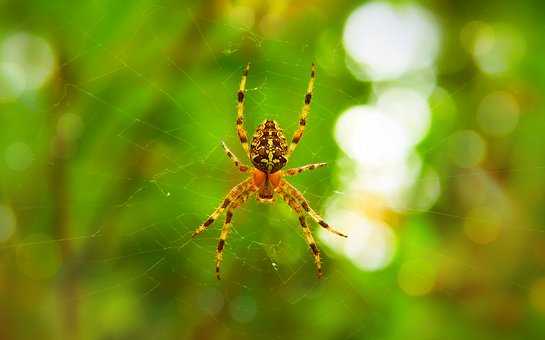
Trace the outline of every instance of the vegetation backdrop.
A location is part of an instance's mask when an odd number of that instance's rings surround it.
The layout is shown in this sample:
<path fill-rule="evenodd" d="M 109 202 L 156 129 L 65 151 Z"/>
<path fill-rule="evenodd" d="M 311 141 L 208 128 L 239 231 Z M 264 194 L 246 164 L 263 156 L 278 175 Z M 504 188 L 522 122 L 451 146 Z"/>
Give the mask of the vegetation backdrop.
<path fill-rule="evenodd" d="M 458 2 L 442 1 L 194 1 L 52 1 L 0 1 L 0 339 L 543 339 L 545 335 L 545 142 L 543 3 L 534 0 Z M 235 212 L 232 232 L 226 246 L 221 282 L 214 276 L 214 258 L 222 218 L 196 239 L 190 236 L 221 201 L 228 190 L 243 179 L 220 148 L 222 140 L 247 163 L 235 131 L 236 92 L 245 63 L 251 63 L 247 89 L 246 124 L 250 134 L 263 119 L 276 119 L 290 137 L 296 129 L 312 61 L 318 64 L 316 88 L 305 134 L 289 166 L 326 161 L 329 166 L 292 179 L 314 208 L 350 238 L 342 241 L 311 224 L 323 257 L 324 277 L 319 281 L 295 214 L 281 200 L 272 205 L 257 204 L 253 198 Z"/>

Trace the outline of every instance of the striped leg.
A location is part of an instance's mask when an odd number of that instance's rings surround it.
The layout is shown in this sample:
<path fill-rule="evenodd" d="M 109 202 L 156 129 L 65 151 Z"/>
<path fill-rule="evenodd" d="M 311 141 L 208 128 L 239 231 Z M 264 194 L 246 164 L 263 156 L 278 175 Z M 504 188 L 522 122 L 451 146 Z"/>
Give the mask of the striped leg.
<path fill-rule="evenodd" d="M 230 230 L 232 216 L 233 214 L 231 207 L 227 211 L 225 221 L 221 231 L 220 239 L 217 246 L 216 257 L 216 276 L 219 281 L 220 279 L 220 269 L 221 263 L 223 259 L 223 252 L 226 240 L 227 240 L 228 234 Z"/>
<path fill-rule="evenodd" d="M 320 279 L 323 273 L 322 272 L 320 256 L 320 252 L 317 246 L 310 230 L 305 220 L 304 211 L 301 205 L 287 193 L 282 191 L 278 193 L 286 203 L 298 214 L 299 220 L 301 226 L 307 243 L 312 252 L 317 270 L 317 274 Z"/>
<path fill-rule="evenodd" d="M 194 237 L 201 233 L 218 218 L 223 211 L 233 202 L 235 201 L 242 195 L 249 190 L 253 189 L 253 185 L 252 183 L 253 179 L 249 178 L 232 188 L 220 206 L 216 208 L 214 212 L 196 229 L 192 236 Z"/>
<path fill-rule="evenodd" d="M 236 122 L 237 132 L 238 136 L 246 154 L 249 154 L 248 140 L 247 133 L 244 127 L 244 112 L 245 90 L 248 72 L 250 66 L 249 62 L 245 67 L 243 73 L 240 84 L 239 89 L 237 93 L 237 118 Z"/>
<path fill-rule="evenodd" d="M 346 235 L 338 231 L 325 222 L 322 217 L 311 208 L 303 195 L 291 184 L 284 180 L 281 185 L 282 186 L 282 190 L 286 192 L 296 200 L 297 200 L 304 210 L 306 212 L 310 215 L 315 222 L 325 229 L 333 233 L 346 238 Z"/>
<path fill-rule="evenodd" d="M 216 265 L 215 270 L 217 279 L 220 280 L 220 268 L 223 258 L 223 253 L 226 241 L 230 230 L 233 211 L 236 209 L 247 200 L 249 196 L 255 192 L 254 190 L 251 190 L 241 195 L 239 199 L 235 201 L 227 208 L 226 217 L 224 224 L 221 231 L 220 238 L 218 242 L 216 254 Z"/>
<path fill-rule="evenodd" d="M 288 169 L 285 171 L 285 175 L 288 176 L 294 176 L 306 171 L 308 171 L 327 166 L 327 163 L 315 163 L 313 164 L 309 164 L 299 167 Z"/>
<path fill-rule="evenodd" d="M 316 65 L 313 63 L 311 67 L 310 79 L 308 84 L 303 107 L 300 114 L 299 126 L 292 138 L 292 140 L 288 150 L 288 157 L 290 156 L 296 147 L 302 137 L 306 124 L 306 120 L 309 112 L 313 93 L 315 78 L 316 80 Z"/>
<path fill-rule="evenodd" d="M 236 156 L 227 146 L 223 141 L 222 144 L 222 145 L 226 154 L 231 160 L 238 169 L 242 172 L 246 172 L 249 168 L 249 167 L 240 162 L 238 158 Z"/>

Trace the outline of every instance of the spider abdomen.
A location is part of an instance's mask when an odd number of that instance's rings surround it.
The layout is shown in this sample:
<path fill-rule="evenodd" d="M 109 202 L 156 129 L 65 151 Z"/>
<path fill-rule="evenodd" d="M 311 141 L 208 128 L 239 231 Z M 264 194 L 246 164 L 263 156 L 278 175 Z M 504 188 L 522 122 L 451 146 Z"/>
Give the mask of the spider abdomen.
<path fill-rule="evenodd" d="M 276 122 L 272 120 L 267 120 L 259 125 L 253 137 L 250 149 L 250 157 L 253 164 L 257 169 L 269 174 L 274 173 L 284 167 L 287 162 L 286 156 L 288 148 L 286 140 L 282 130 Z"/>

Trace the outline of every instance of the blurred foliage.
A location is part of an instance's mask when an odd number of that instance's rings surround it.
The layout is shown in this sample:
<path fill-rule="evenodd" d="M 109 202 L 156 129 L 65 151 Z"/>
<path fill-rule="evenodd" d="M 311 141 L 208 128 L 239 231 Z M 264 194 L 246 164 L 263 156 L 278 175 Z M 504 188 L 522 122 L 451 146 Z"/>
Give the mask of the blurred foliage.
<path fill-rule="evenodd" d="M 539 1 L 421 2 L 436 18 L 441 28 L 441 48 L 437 63 L 437 88 L 429 99 L 432 110 L 432 128 L 417 148 L 425 164 L 438 172 L 442 196 L 430 210 L 387 211 L 399 244 L 392 263 L 380 271 L 365 272 L 323 244 L 325 278 L 317 281 L 312 260 L 299 229 L 296 216 L 283 204 L 259 205 L 252 199 L 235 214 L 233 231 L 226 248 L 222 282 L 214 278 L 214 255 L 221 219 L 201 237 L 193 241 L 190 234 L 242 177 L 224 155 L 219 142 L 224 140 L 239 156 L 243 154 L 235 133 L 235 95 L 243 65 L 252 61 L 248 87 L 246 124 L 250 131 L 265 118 L 276 119 L 289 134 L 295 129 L 311 61 L 319 63 L 316 95 L 305 136 L 290 162 L 295 165 L 323 161 L 332 166 L 293 179 L 320 213 L 329 196 L 338 190 L 339 174 L 335 161 L 341 154 L 333 134 L 337 117 L 348 107 L 367 103 L 372 95 L 371 83 L 356 80 L 349 71 L 342 43 L 343 23 L 361 1 L 215 1 L 187 2 L 163 1 L 82 1 L 0 1 L 0 42 L 19 32 L 45 39 L 55 58 L 51 76 L 36 88 L 22 92 L 15 100 L 0 100 L 0 338 L 5 339 L 301 339 L 541 339 L 545 337 L 545 255 L 544 220 L 545 190 L 544 106 L 545 74 L 542 14 L 545 8 Z M 524 40 L 525 52 L 501 75 L 484 74 L 464 47 L 462 30 L 474 21 L 506 26 Z M 487 135 L 479 126 L 477 113 L 484 96 L 497 91 L 507 91 L 515 96 L 521 114 L 514 132 L 500 137 Z M 478 130 L 486 146 L 486 155 L 477 168 L 459 167 L 452 157 L 457 152 L 450 136 L 457 130 Z M 35 60 L 37 77 L 48 64 L 47 56 Z M 497 222 L 495 212 L 506 212 Z"/>

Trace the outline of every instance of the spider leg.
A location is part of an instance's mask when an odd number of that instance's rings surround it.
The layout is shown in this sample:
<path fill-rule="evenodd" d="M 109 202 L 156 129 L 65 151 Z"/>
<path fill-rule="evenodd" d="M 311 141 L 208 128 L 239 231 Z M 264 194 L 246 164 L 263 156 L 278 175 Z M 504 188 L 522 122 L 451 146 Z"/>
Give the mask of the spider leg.
<path fill-rule="evenodd" d="M 194 237 L 201 233 L 218 218 L 221 213 L 233 202 L 239 198 L 242 195 L 249 190 L 252 190 L 253 186 L 252 182 L 253 178 L 249 178 L 235 186 L 231 190 L 227 195 L 220 206 L 216 208 L 212 214 L 196 229 L 192 236 Z"/>
<path fill-rule="evenodd" d="M 216 253 L 216 276 L 219 281 L 220 279 L 220 269 L 221 263 L 223 259 L 223 254 L 225 243 L 227 239 L 230 229 L 231 225 L 231 221 L 233 214 L 233 209 L 229 208 L 226 213 L 226 218 L 223 226 L 221 232 L 220 238 L 218 242 Z"/>
<path fill-rule="evenodd" d="M 289 195 L 292 196 L 311 217 L 318 224 L 325 229 L 333 233 L 346 238 L 348 236 L 335 229 L 325 222 L 321 216 L 315 211 L 309 205 L 307 201 L 303 195 L 292 185 L 288 182 L 284 180 L 281 185 L 281 189 Z"/>
<path fill-rule="evenodd" d="M 236 121 L 237 133 L 243 148 L 247 155 L 249 155 L 248 139 L 246 130 L 244 127 L 244 107 L 246 82 L 250 64 L 248 63 L 244 68 L 242 77 L 240 82 L 239 89 L 237 93 L 237 119 Z"/>
<path fill-rule="evenodd" d="M 288 169 L 284 172 L 286 176 L 294 176 L 306 171 L 308 171 L 327 166 L 327 163 L 315 163 L 313 164 L 309 164 L 299 167 Z"/>
<path fill-rule="evenodd" d="M 306 94 L 304 100 L 304 104 L 300 114 L 299 121 L 299 125 L 292 138 L 292 140 L 288 150 L 287 156 L 289 157 L 292 153 L 296 147 L 302 137 L 306 124 L 306 120 L 309 112 L 313 93 L 315 78 L 316 80 L 316 65 L 313 63 L 311 67 L 310 79 L 307 88 Z"/>
<path fill-rule="evenodd" d="M 280 190 L 279 194 L 284 201 L 297 213 L 299 218 L 299 222 L 301 226 L 307 243 L 312 252 L 313 255 L 318 277 L 321 278 L 323 274 L 322 272 L 320 256 L 320 252 L 317 246 L 310 230 L 306 223 L 304 214 L 304 210 L 300 204 L 292 197 L 286 192 Z"/>
<path fill-rule="evenodd" d="M 231 203 L 227 209 L 225 221 L 221 231 L 220 238 L 217 245 L 216 256 L 216 265 L 215 270 L 217 279 L 220 280 L 220 268 L 223 258 L 223 253 L 226 241 L 230 230 L 233 211 L 242 205 L 255 191 L 251 190 L 246 193 L 242 194 L 237 200 Z"/>
<path fill-rule="evenodd" d="M 222 142 L 222 145 L 226 154 L 231 160 L 234 164 L 241 172 L 245 172 L 248 171 L 249 167 L 244 164 L 240 162 L 236 155 L 230 150 L 224 142 Z"/>

